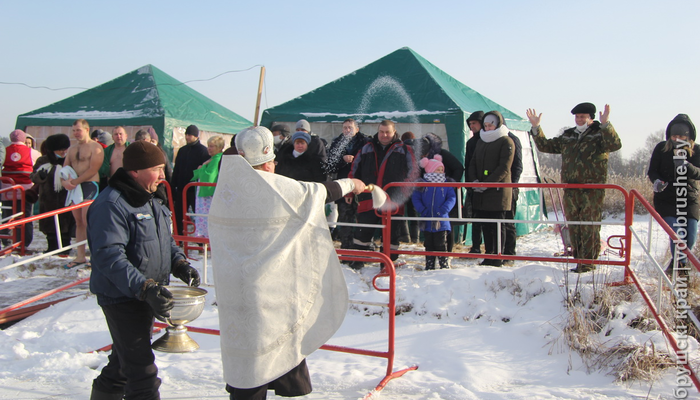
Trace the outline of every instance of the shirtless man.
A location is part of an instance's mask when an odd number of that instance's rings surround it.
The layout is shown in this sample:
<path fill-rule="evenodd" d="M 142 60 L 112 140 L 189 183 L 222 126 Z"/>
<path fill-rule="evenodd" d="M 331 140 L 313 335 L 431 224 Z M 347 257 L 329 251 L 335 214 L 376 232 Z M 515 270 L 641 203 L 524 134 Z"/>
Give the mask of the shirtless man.
<path fill-rule="evenodd" d="M 110 169 L 109 176 L 111 177 L 116 171 L 118 169 L 123 166 L 123 153 L 126 148 L 126 144 L 127 134 L 124 128 L 120 126 L 114 129 L 112 135 L 114 142 L 114 148 L 109 159 L 109 163 Z"/>
<path fill-rule="evenodd" d="M 112 135 L 113 143 L 104 149 L 104 156 L 102 164 L 99 170 L 100 182 L 100 190 L 103 190 L 107 187 L 109 178 L 115 173 L 118 168 L 122 167 L 123 152 L 130 143 L 127 140 L 127 134 L 124 127 L 118 126 L 113 129 Z"/>
<path fill-rule="evenodd" d="M 73 179 L 63 180 L 62 184 L 65 189 L 69 191 L 81 186 L 84 201 L 92 200 L 97 197 L 99 190 L 99 170 L 103 163 L 104 155 L 102 145 L 90 139 L 89 123 L 83 119 L 78 119 L 73 123 L 72 132 L 78 143 L 69 148 L 64 164 L 64 168 L 70 166 L 75 170 L 77 177 Z M 76 242 L 86 241 L 87 215 L 88 206 L 72 211 L 76 224 Z M 84 244 L 77 247 L 77 253 L 76 258 L 64 267 L 71 268 L 87 263 Z"/>

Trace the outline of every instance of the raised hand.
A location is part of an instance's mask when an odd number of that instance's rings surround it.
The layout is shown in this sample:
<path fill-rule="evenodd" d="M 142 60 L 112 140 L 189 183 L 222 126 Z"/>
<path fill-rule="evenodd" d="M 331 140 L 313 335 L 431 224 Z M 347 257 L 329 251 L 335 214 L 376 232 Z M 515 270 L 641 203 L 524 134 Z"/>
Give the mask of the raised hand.
<path fill-rule="evenodd" d="M 533 128 L 539 126 L 540 124 L 542 114 L 540 113 L 539 115 L 537 114 L 535 109 L 526 109 L 526 114 Z"/>
<path fill-rule="evenodd" d="M 608 122 L 609 121 L 610 107 L 607 103 L 604 108 L 604 111 L 600 112 L 599 113 L 599 117 L 601 124 L 604 124 Z"/>

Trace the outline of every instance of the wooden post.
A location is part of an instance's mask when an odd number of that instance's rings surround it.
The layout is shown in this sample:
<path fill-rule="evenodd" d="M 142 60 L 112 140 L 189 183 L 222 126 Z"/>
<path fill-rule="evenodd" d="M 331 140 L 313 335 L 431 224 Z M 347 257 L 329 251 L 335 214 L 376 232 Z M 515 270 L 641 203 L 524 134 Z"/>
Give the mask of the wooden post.
<path fill-rule="evenodd" d="M 261 66 L 259 85 L 256 104 L 255 110 L 254 121 L 254 126 L 258 126 L 258 122 L 260 106 L 261 97 L 263 84 L 265 72 L 265 67 Z"/>

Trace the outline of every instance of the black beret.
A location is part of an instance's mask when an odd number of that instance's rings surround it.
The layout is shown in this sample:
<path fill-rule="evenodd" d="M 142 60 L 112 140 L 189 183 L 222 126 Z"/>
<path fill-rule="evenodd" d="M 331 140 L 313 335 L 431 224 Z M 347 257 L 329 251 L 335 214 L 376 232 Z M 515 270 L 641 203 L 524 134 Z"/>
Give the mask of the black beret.
<path fill-rule="evenodd" d="M 594 104 L 586 102 L 576 105 L 571 111 L 571 113 L 575 115 L 576 114 L 589 114 L 593 120 L 594 119 L 595 119 L 596 108 Z"/>

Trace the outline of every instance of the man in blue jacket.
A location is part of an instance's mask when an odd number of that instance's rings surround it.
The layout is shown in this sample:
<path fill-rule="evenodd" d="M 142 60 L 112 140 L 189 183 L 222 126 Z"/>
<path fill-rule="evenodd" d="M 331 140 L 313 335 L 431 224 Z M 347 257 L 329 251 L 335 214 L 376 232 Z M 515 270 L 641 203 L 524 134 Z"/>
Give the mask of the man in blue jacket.
<path fill-rule="evenodd" d="M 169 317 L 173 304 L 172 294 L 163 286 L 168 284 L 171 273 L 189 285 L 198 286 L 200 282 L 198 271 L 191 266 L 173 239 L 170 212 L 164 204 L 165 194 L 157 185 L 164 177 L 164 156 L 158 147 L 140 140 L 126 148 L 123 155 L 123 167 L 118 169 L 109 180 L 109 187 L 99 194 L 87 214 L 88 243 L 92 256 L 92 268 L 90 287 L 103 311 L 114 343 L 108 363 L 93 382 L 91 400 L 144 399 L 159 399 L 160 381 L 151 348 L 151 335 L 154 317 L 163 320 Z"/>

